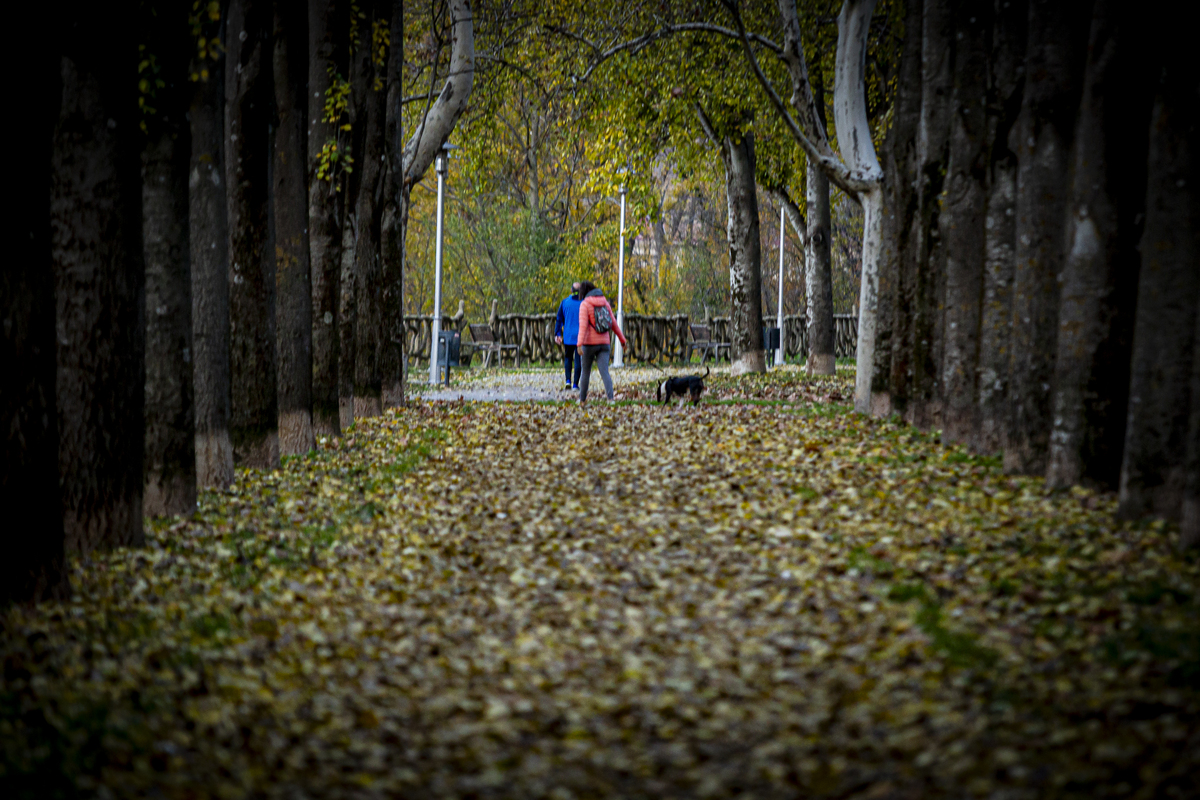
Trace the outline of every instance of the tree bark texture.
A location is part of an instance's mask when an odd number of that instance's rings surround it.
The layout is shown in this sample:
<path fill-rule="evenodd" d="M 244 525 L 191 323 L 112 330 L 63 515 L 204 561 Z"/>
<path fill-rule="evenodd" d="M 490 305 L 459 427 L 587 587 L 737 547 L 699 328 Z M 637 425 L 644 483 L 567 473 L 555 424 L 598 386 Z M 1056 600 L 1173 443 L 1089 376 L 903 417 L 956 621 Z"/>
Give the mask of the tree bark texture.
<path fill-rule="evenodd" d="M 141 192 L 136 74 L 136 43 L 123 19 L 135 9 L 87 6 L 68 19 L 61 51 L 62 104 L 53 137 L 51 213 L 58 344 L 56 388 L 59 435 L 59 464 L 67 553 L 143 543 L 142 523 L 144 348 L 144 265 L 142 255 Z"/>
<path fill-rule="evenodd" d="M 1026 40 L 1027 3 L 1003 0 L 995 5 L 988 93 L 988 137 L 990 149 L 984 244 L 984 283 L 981 313 L 977 424 L 972 446 L 978 452 L 992 454 L 1001 451 L 1006 413 L 1007 384 L 1009 371 L 1009 341 L 1012 321 L 1011 308 L 1011 289 L 1015 255 L 1016 191 L 1017 157 L 1010 142 L 1020 110 L 1024 81 L 1023 63 Z"/>
<path fill-rule="evenodd" d="M 881 222 L 881 250 L 878 286 L 878 321 L 872 380 L 872 414 L 883 417 L 892 413 L 892 374 L 893 344 L 903 323 L 899 308 L 903 261 L 908 245 L 917 196 L 914 190 L 915 139 L 920 116 L 921 24 L 923 3 L 909 2 L 906 8 L 904 43 L 894 104 L 893 122 L 884 151 L 884 206 Z"/>
<path fill-rule="evenodd" d="M 867 113 L 865 72 L 870 23 L 877 0 L 846 0 L 838 17 L 838 38 L 833 109 L 839 145 L 846 166 L 867 184 L 858 188 L 857 194 L 863 209 L 862 266 L 858 307 L 858 324 L 856 348 L 856 380 L 854 405 L 857 413 L 870 414 L 872 409 L 871 392 L 878 310 L 878 279 L 882 247 L 883 175 L 874 147 Z"/>
<path fill-rule="evenodd" d="M 269 128 L 272 101 L 270 47 L 271 5 L 264 0 L 231 0 L 227 27 L 226 96 L 226 178 L 228 196 L 231 408 L 230 431 L 236 461 L 248 467 L 271 468 L 279 465 L 278 419 L 274 325 L 275 283 L 275 257 L 269 246 L 268 193 L 271 154 Z"/>
<path fill-rule="evenodd" d="M 190 93 L 185 62 L 177 70 L 163 71 L 169 84 L 159 91 L 158 119 L 149 120 L 149 136 L 143 156 L 143 186 L 142 190 L 146 307 L 145 435 L 143 515 L 162 516 L 189 514 L 196 508 L 196 462 L 193 387 L 191 291 L 189 224 L 189 170 L 191 154 L 190 137 L 185 114 L 187 97 Z M 179 95 L 174 102 L 163 96 Z M 186 31 L 183 19 L 179 29 Z"/>
<path fill-rule="evenodd" d="M 224 142 L 224 55 L 210 67 L 209 79 L 196 83 L 189 113 L 191 128 L 191 159 L 189 177 L 189 231 L 191 276 L 193 384 L 196 465 L 196 483 L 200 489 L 224 489 L 233 482 L 233 450 L 230 434 L 230 346 L 229 241 Z"/>
<path fill-rule="evenodd" d="M 1146 16 L 1120 13 L 1111 0 L 1095 0 L 1083 93 L 1076 127 L 1066 240 L 1067 257 L 1062 271 L 1051 438 L 1047 482 L 1060 488 L 1085 481 L 1111 491 L 1118 487 L 1128 401 L 1130 362 L 1140 260 L 1138 250 L 1146 198 L 1146 160 L 1132 155 L 1147 152 L 1149 121 L 1153 94 L 1147 91 L 1157 75 L 1157 60 L 1149 57 L 1151 42 Z"/>
<path fill-rule="evenodd" d="M 405 145 L 403 160 L 403 184 L 408 191 L 422 179 L 466 108 L 473 86 L 475 59 L 473 15 L 469 0 L 448 0 L 451 35 L 451 56 L 446 81 L 428 113 L 416 127 Z"/>
<path fill-rule="evenodd" d="M 354 423 L 354 388 L 355 346 L 357 331 L 357 293 L 356 289 L 357 277 L 355 266 L 356 239 L 355 230 L 357 226 L 354 214 L 347 214 L 343 222 L 338 307 L 338 395 L 340 428 L 344 431 Z"/>
<path fill-rule="evenodd" d="M 50 216 L 52 142 L 62 94 L 59 57 L 51 42 L 52 22 L 48 8 L 28 4 L 10 9 L 10 22 L 33 37 L 29 79 L 14 83 L 10 100 L 21 109 L 33 147 L 10 165 L 10 179 L 21 188 L 22 200 L 8 210 L 11 234 L 9 261 L 0 272 L 0 363 L 5 365 L 4 390 L 0 392 L 0 425 L 5 433 L 0 465 L 0 506 L 7 510 L 1 541 L 6 555 L 0 563 L 0 604 L 66 598 L 70 590 L 64 565 L 63 521 L 58 462 L 59 435 L 55 403 L 56 371 L 54 272 L 52 268 Z"/>
<path fill-rule="evenodd" d="M 1192 367 L 1190 390 L 1191 409 L 1188 423 L 1187 446 L 1185 458 L 1185 483 L 1180 525 L 1180 548 L 1185 549 L 1200 546 L 1200 308 L 1196 314 L 1196 332 L 1193 338 Z"/>
<path fill-rule="evenodd" d="M 1195 67 L 1187 62 L 1185 46 L 1164 49 L 1164 65 L 1151 116 L 1144 229 L 1140 249 L 1142 258 L 1139 280 L 1125 444 L 1119 491 L 1119 514 L 1130 519 L 1152 514 L 1172 519 L 1180 519 L 1188 480 L 1186 471 L 1190 408 L 1198 401 L 1190 395 L 1198 314 L 1200 310 L 1200 254 L 1196 233 L 1200 228 L 1200 168 L 1197 163 L 1199 115 L 1197 111 Z"/>
<path fill-rule="evenodd" d="M 315 435 L 337 436 L 341 431 L 338 406 L 339 304 L 342 238 L 339 223 L 341 181 L 332 169 L 324 179 L 317 176 L 323 150 L 327 145 L 338 146 L 337 120 L 326 120 L 325 102 L 336 75 L 345 75 L 347 71 L 343 31 L 347 26 L 346 14 L 348 7 L 343 0 L 308 0 L 308 36 L 309 40 L 307 158 L 309 251 L 312 291 L 312 421 Z"/>
<path fill-rule="evenodd" d="M 223 55 L 209 69 L 209 79 L 195 84 L 190 112 L 192 147 L 191 171 L 188 175 L 188 238 L 191 248 L 192 294 L 192 343 L 194 423 L 196 427 L 196 484 L 201 489 L 224 489 L 233 482 L 233 444 L 229 437 L 229 233 L 224 150 L 224 63 L 227 57 Z"/>
<path fill-rule="evenodd" d="M 370 48 L 364 46 L 362 28 L 350 52 L 349 65 L 351 96 L 347 111 L 351 126 L 350 149 L 356 161 L 356 168 L 345 177 L 342 215 L 341 265 L 339 275 L 338 326 L 339 345 L 338 368 L 339 415 L 340 426 L 344 429 L 353 424 L 355 413 L 354 380 L 356 365 L 358 279 L 357 246 L 359 226 L 357 211 L 360 188 L 363 184 L 363 168 L 362 157 L 367 137 L 367 100 L 373 76 Z"/>
<path fill-rule="evenodd" d="M 762 336 L 761 274 L 761 245 L 755 173 L 754 133 L 747 131 L 737 137 L 730 135 L 723 138 L 721 151 L 725 167 L 728 210 L 727 233 L 730 250 L 731 323 L 730 335 L 732 370 L 735 375 L 766 370 Z"/>
<path fill-rule="evenodd" d="M 985 250 L 985 210 L 987 195 L 986 102 L 988 55 L 987 43 L 991 19 L 987 9 L 960 2 L 954 9 L 955 63 L 948 165 L 939 218 L 940 235 L 945 251 L 944 351 L 941 376 L 943 437 L 949 442 L 966 442 L 972 437 L 977 415 L 976 391 Z"/>
<path fill-rule="evenodd" d="M 1014 275 L 1013 279 L 1010 378 L 1008 389 L 1008 416 L 1004 434 L 1004 466 L 1010 472 L 1042 474 L 1047 468 L 1052 409 L 1052 387 L 1057 346 L 1059 291 L 1058 276 L 1064 264 L 1065 220 L 1069 190 L 1069 156 L 1080 95 L 1090 14 L 1087 2 L 1064 3 L 1059 0 L 1033 0 L 1029 5 L 1026 75 L 1022 107 L 1016 130 L 1018 160 Z"/>
<path fill-rule="evenodd" d="M 925 0 L 922 17 L 923 42 L 922 49 L 921 109 L 917 136 L 917 180 L 918 204 L 914 222 L 912 255 L 916 261 L 913 271 L 911 339 L 902 345 L 910 350 L 907 390 L 901 397 L 905 417 L 918 427 L 929 428 L 938 423 L 937 395 L 939 365 L 936 360 L 938 324 L 942 299 L 939 294 L 945 256 L 940 237 L 939 206 L 947 163 L 949 135 L 952 115 L 951 97 L 953 86 L 952 64 L 954 51 L 953 22 L 949 4 L 935 0 Z"/>
<path fill-rule="evenodd" d="M 807 227 L 805 244 L 806 316 L 808 351 L 806 358 L 806 370 L 809 375 L 833 375 L 836 367 L 835 355 L 832 289 L 831 228 L 831 217 L 829 197 L 829 181 L 824 172 L 810 163 L 806 171 L 806 189 Z"/>
<path fill-rule="evenodd" d="M 306 95 L 308 38 L 306 8 L 288 0 L 274 0 L 273 58 L 272 58 L 277 119 L 272 173 L 275 255 L 277 387 L 280 456 L 307 454 L 315 445 L 312 417 L 312 288 L 309 253 L 306 124 Z"/>
<path fill-rule="evenodd" d="M 355 254 L 356 290 L 356 320 L 354 378 L 354 417 L 370 417 L 382 414 L 382 388 L 381 361 L 383 342 L 382 291 L 379 239 L 382 206 L 380 202 L 384 176 L 384 132 L 386 91 L 375 87 L 375 69 L 371 65 L 363 106 L 364 143 L 358 163 L 361 176 L 361 184 L 357 194 L 355 215 L 357 224 Z M 370 48 L 370 23 L 362 23 L 360 27 L 360 47 Z"/>
<path fill-rule="evenodd" d="M 380 250 L 382 275 L 384 332 L 381 370 L 383 403 L 385 407 L 399 407 L 405 403 L 405 354 L 401 343 L 404 339 L 404 277 L 408 198 L 402 181 L 404 144 L 400 113 L 403 90 L 403 1 L 391 0 L 390 42 L 387 60 L 386 107 L 384 138 L 387 169 L 382 201 Z"/>

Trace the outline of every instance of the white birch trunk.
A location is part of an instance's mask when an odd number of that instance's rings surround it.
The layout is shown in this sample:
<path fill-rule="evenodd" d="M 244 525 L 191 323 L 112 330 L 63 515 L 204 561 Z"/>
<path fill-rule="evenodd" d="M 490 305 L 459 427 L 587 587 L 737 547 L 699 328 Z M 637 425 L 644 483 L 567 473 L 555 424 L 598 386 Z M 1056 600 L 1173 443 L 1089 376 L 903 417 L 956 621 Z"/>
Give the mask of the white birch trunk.
<path fill-rule="evenodd" d="M 883 173 L 877 158 L 868 121 L 865 93 L 865 64 L 869 26 L 876 0 L 846 0 L 840 13 L 834 95 L 834 117 L 840 152 L 847 166 L 872 182 L 870 187 L 858 193 L 864 212 L 864 220 L 856 369 L 855 410 L 861 413 L 871 413 L 871 388 L 875 341 L 879 260 L 882 248 Z"/>
<path fill-rule="evenodd" d="M 469 0 L 448 0 L 452 29 L 452 50 L 448 77 L 437 99 L 422 122 L 418 124 L 405 149 L 403 159 L 404 186 L 410 187 L 421 179 L 450 135 L 465 109 L 473 86 L 474 62 L 473 15 Z"/>

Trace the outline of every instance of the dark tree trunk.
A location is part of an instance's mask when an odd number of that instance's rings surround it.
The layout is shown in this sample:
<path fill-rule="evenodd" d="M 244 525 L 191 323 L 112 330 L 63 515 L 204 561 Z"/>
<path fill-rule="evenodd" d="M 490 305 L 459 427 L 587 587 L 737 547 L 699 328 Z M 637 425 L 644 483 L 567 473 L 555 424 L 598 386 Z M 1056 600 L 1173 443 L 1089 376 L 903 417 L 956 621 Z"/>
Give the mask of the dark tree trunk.
<path fill-rule="evenodd" d="M 339 180 L 335 163 L 324 176 L 317 176 L 323 150 L 327 157 L 340 151 L 336 119 L 326 119 L 325 102 L 335 76 L 346 76 L 345 44 L 347 7 L 343 0 L 308 0 L 309 63 L 308 68 L 308 219 L 312 290 L 312 362 L 313 428 L 316 435 L 339 435 L 341 431 L 338 408 L 339 305 L 342 237 L 339 222 Z"/>
<path fill-rule="evenodd" d="M 315 445 L 312 417 L 312 289 L 309 254 L 306 125 L 306 96 L 308 39 L 305 7 L 289 0 L 274 0 L 273 69 L 277 123 L 273 153 L 273 213 L 275 248 L 277 385 L 280 456 L 308 453 Z"/>
<path fill-rule="evenodd" d="M 835 371 L 835 336 L 833 316 L 831 253 L 831 218 L 829 198 L 829 182 L 825 173 L 810 161 L 806 169 L 806 188 L 807 224 L 805 248 L 805 265 L 807 310 L 806 317 L 808 351 L 806 355 L 806 370 L 809 375 L 832 375 Z"/>
<path fill-rule="evenodd" d="M 188 81 L 188 30 L 186 9 L 184 14 L 161 12 L 157 19 L 155 45 L 161 48 L 158 60 L 165 85 L 157 90 L 156 113 L 147 120 L 148 139 L 143 156 L 143 180 L 142 193 L 146 304 L 145 431 L 143 512 L 145 516 L 188 515 L 196 508 L 196 464 L 193 387 L 189 204 L 190 129 L 186 117 L 192 88 Z"/>
<path fill-rule="evenodd" d="M 1146 161 L 1134 155 L 1146 152 L 1152 95 L 1148 90 L 1157 74 L 1156 60 L 1148 57 L 1152 49 L 1148 17 L 1116 8 L 1111 0 L 1095 0 L 1081 106 L 1076 129 L 1066 247 L 1067 257 L 1062 271 L 1052 429 L 1047 482 L 1060 488 L 1085 481 L 1111 491 L 1118 487 L 1128 401 L 1129 371 L 1140 259 L 1137 249 L 1144 217 L 1146 190 Z"/>
<path fill-rule="evenodd" d="M 906 10 L 904 43 L 894 104 L 893 123 L 884 152 L 884 195 L 886 207 L 883 219 L 882 250 L 878 280 L 878 317 L 872 389 L 872 413 L 876 416 L 887 416 L 893 411 L 892 390 L 893 345 L 903 324 L 900 307 L 902 270 L 917 199 L 914 189 L 915 140 L 920 114 L 921 29 L 922 3 L 909 2 Z"/>
<path fill-rule="evenodd" d="M 1090 4 L 1083 2 L 1064 3 L 1060 0 L 1034 0 L 1030 4 L 1024 97 L 1016 132 L 1018 161 L 1015 244 L 1007 424 L 1004 433 L 1004 466 L 1011 472 L 1042 474 L 1047 466 L 1052 410 L 1052 386 L 1057 348 L 1059 293 L 1058 277 L 1064 262 L 1065 220 L 1069 187 L 1068 165 L 1085 59 Z"/>
<path fill-rule="evenodd" d="M 269 245 L 268 194 L 271 153 L 269 126 L 272 106 L 270 44 L 271 6 L 263 0 L 231 0 L 227 29 L 226 108 L 226 168 L 228 192 L 231 408 L 230 432 L 236 461 L 248 467 L 271 468 L 279 465 L 278 418 L 274 327 L 275 257 Z"/>
<path fill-rule="evenodd" d="M 944 354 L 942 361 L 942 425 L 947 442 L 965 442 L 971 438 L 977 419 L 976 391 L 985 251 L 985 208 L 987 196 L 986 103 L 989 29 L 991 24 L 990 10 L 961 2 L 954 10 L 955 63 L 948 165 L 939 224 L 945 253 Z"/>
<path fill-rule="evenodd" d="M 58 457 L 59 438 L 55 402 L 56 368 L 54 275 L 50 254 L 51 144 L 62 95 L 58 49 L 53 45 L 50 33 L 55 30 L 47 7 L 22 3 L 9 10 L 9 23 L 31 36 L 29 74 L 11 87 L 10 101 L 20 108 L 32 147 L 21 158 L 12 160 L 9 179 L 22 190 L 22 201 L 9 208 L 9 260 L 0 273 L 0 363 L 5 364 L 4 389 L 0 393 L 0 422 L 6 439 L 0 462 L 0 506 L 7 510 L 2 541 L 6 556 L 0 563 L 0 604 L 69 596 L 63 549 L 63 509 L 60 495 Z"/>
<path fill-rule="evenodd" d="M 363 183 L 362 155 L 367 140 L 367 100 L 371 85 L 372 75 L 371 57 L 369 47 L 364 47 L 363 32 L 360 27 L 358 41 L 354 43 L 349 66 L 351 94 L 348 112 L 351 128 L 351 149 L 357 168 L 347 175 L 344 185 L 341 251 L 341 266 L 339 276 L 339 342 L 338 375 L 339 417 L 343 430 L 354 423 L 355 396 L 354 390 L 358 328 L 357 320 L 359 285 L 358 265 L 356 260 L 359 223 L 357 214 L 359 190 Z"/>
<path fill-rule="evenodd" d="M 403 85 L 402 78 L 403 56 L 403 2 L 394 0 L 391 4 L 390 43 L 387 65 L 387 94 L 384 138 L 387 164 L 381 220 L 381 252 L 383 287 L 384 342 L 382 354 L 382 394 L 385 408 L 404 405 L 405 357 L 402 343 L 404 339 L 404 274 L 408 208 L 407 197 L 403 197 L 403 162 L 404 142 L 400 114 Z"/>
<path fill-rule="evenodd" d="M 1193 338 L 1192 371 L 1190 390 L 1191 413 L 1188 424 L 1187 447 L 1185 459 L 1185 484 L 1180 526 L 1180 547 L 1184 549 L 1200 546 L 1200 308 L 1196 314 L 1196 331 Z"/>
<path fill-rule="evenodd" d="M 1191 407 L 1198 402 L 1190 396 L 1198 315 L 1200 311 L 1200 254 L 1196 233 L 1200 228 L 1200 169 L 1196 160 L 1200 117 L 1197 112 L 1195 71 L 1179 34 L 1174 32 L 1162 49 L 1165 61 L 1151 116 L 1144 231 L 1140 245 L 1141 257 L 1125 446 L 1120 482 L 1119 514 L 1130 519 L 1151 514 L 1179 520 L 1189 481 L 1186 472 Z"/>
<path fill-rule="evenodd" d="M 339 424 L 343 431 L 354 423 L 354 385 L 355 343 L 357 332 L 357 278 L 354 258 L 356 250 L 356 220 L 353 214 L 347 213 L 342 227 L 341 260 L 339 278 L 338 319 L 339 354 L 338 359 L 338 384 Z"/>
<path fill-rule="evenodd" d="M 57 400 L 60 474 L 66 552 L 85 553 L 97 548 L 142 544 L 144 341 L 145 332 L 140 163 L 136 71 L 137 43 L 127 19 L 137 8 L 127 2 L 118 7 L 83 5 L 65 19 L 61 52 L 62 104 L 53 139 L 51 212 L 57 322 Z"/>
<path fill-rule="evenodd" d="M 195 84 L 190 112 L 191 134 L 191 169 L 189 177 L 189 219 L 191 260 L 196 472 L 197 487 L 205 489 L 224 489 L 233 482 L 233 450 L 230 435 L 230 306 L 226 174 L 224 154 L 224 54 L 209 66 L 209 78 Z"/>
<path fill-rule="evenodd" d="M 939 295 L 944 268 L 944 251 L 940 240 L 939 205 L 947 162 L 952 106 L 953 23 L 949 4 L 935 0 L 925 0 L 922 18 L 923 41 L 922 48 L 921 108 L 917 141 L 917 179 L 918 205 L 914 221 L 912 253 L 916 260 L 914 274 L 911 340 L 904 344 L 911 348 L 910 379 L 903 413 L 914 425 L 925 428 L 936 425 L 939 415 L 936 402 L 938 381 L 937 342 L 941 299 Z"/>
<path fill-rule="evenodd" d="M 382 312 L 380 254 L 380 233 L 381 195 L 383 176 L 385 109 L 386 92 L 383 88 L 375 89 L 375 73 L 368 68 L 368 81 L 361 117 L 364 128 L 364 142 L 359 162 L 362 181 L 356 199 L 356 232 L 355 255 L 356 289 L 356 318 L 354 388 L 355 417 L 377 416 L 382 413 L 382 392 L 381 357 L 383 326 Z M 370 23 L 360 24 L 360 47 L 370 48 Z"/>
<path fill-rule="evenodd" d="M 730 250 L 730 284 L 731 288 L 730 327 L 731 361 L 734 374 L 761 372 L 766 370 L 762 337 L 761 275 L 761 245 L 755 172 L 755 153 L 753 132 L 743 132 L 739 140 L 727 135 L 723 140 L 721 151 L 725 167 L 728 208 L 727 233 Z"/>
<path fill-rule="evenodd" d="M 988 95 L 990 160 L 985 230 L 984 288 L 981 312 L 978 397 L 978 423 L 972 447 L 978 452 L 995 453 L 1001 450 L 1006 408 L 1011 322 L 1011 290 L 1015 253 L 1015 217 L 1017 158 L 1009 142 L 1019 113 L 1023 91 L 1023 58 L 1026 41 L 1027 3 L 1003 1 L 996 4 L 992 37 L 992 53 Z"/>

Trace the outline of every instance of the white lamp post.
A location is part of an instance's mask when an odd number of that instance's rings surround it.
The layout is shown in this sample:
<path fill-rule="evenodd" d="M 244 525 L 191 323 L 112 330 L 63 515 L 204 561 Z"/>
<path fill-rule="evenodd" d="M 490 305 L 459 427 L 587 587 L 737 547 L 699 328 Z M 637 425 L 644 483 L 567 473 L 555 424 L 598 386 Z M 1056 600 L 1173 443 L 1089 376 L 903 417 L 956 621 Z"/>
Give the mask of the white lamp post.
<path fill-rule="evenodd" d="M 448 171 L 448 155 L 452 145 L 444 144 L 436 157 L 437 191 L 435 262 L 434 304 L 431 334 L 429 383 L 435 386 L 438 382 L 438 340 L 440 332 L 442 275 L 443 263 L 443 234 L 445 178 Z"/>
<path fill-rule="evenodd" d="M 783 293 L 784 269 L 784 221 L 784 207 L 781 202 L 780 217 L 779 260 L 779 266 L 777 288 L 778 303 L 777 318 L 777 326 L 779 330 L 779 346 L 775 354 L 775 366 L 783 365 L 785 352 Z"/>
<path fill-rule="evenodd" d="M 624 182 L 620 186 L 620 217 L 618 292 L 617 325 L 624 332 L 623 297 L 625 221 L 626 217 L 626 188 Z M 619 339 L 614 334 L 612 338 L 614 355 L 613 363 L 614 367 L 623 367 L 623 348 Z"/>

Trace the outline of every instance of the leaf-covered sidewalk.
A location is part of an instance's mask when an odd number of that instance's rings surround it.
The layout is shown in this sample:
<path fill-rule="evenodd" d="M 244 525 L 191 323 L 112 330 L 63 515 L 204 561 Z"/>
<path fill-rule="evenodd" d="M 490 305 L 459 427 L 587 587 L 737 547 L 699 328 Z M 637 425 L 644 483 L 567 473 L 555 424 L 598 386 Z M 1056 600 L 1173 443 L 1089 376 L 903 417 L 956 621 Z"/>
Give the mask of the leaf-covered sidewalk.
<path fill-rule="evenodd" d="M 233 491 L 205 496 L 197 516 L 156 526 L 147 548 L 94 557 L 73 568 L 73 601 L 5 612 L 0 638 L 5 680 L 0 700 L 1 783 L 17 794 L 182 797 L 996 797 L 1197 796 L 1200 751 L 1200 563 L 1177 555 L 1160 529 L 1116 524 L 1111 500 L 1079 490 L 1056 494 L 894 422 L 871 421 L 848 412 L 849 376 L 819 382 L 782 372 L 739 380 L 713 375 L 711 402 L 680 411 L 643 404 L 423 404 L 371 421 L 274 473 L 241 472 Z M 626 396 L 653 395 L 649 379 Z"/>

